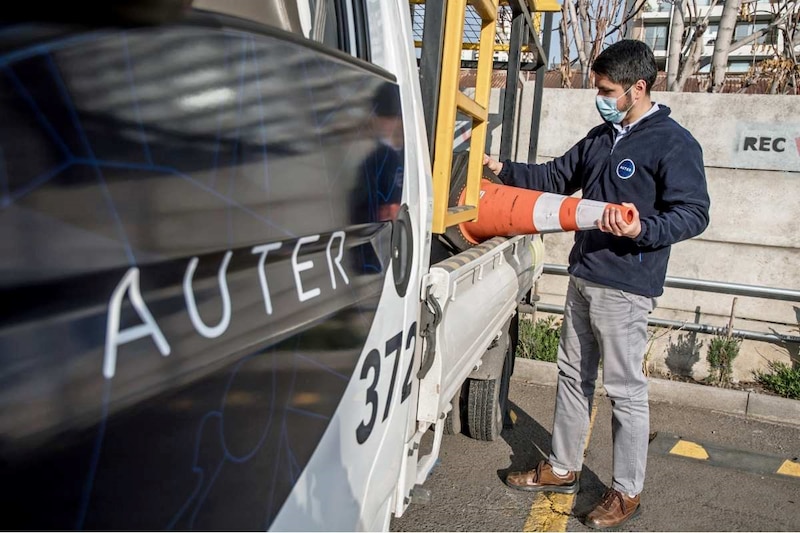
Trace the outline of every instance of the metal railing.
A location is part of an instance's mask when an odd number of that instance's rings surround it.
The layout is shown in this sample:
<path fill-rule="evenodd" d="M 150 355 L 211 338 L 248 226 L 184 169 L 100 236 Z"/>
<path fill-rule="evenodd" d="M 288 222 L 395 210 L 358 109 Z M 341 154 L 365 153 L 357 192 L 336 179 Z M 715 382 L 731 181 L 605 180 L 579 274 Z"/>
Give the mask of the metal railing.
<path fill-rule="evenodd" d="M 733 295 L 755 297 L 795 302 L 800 302 L 800 290 L 786 289 L 716 281 L 704 280 L 667 276 L 665 280 L 665 287 L 704 291 Z M 567 266 L 551 264 L 544 264 L 544 274 L 568 275 Z"/>
<path fill-rule="evenodd" d="M 723 282 L 667 276 L 665 282 L 665 287 L 695 290 L 741 296 L 754 297 L 794 302 L 800 302 L 800 291 L 796 290 Z M 728 334 L 728 328 L 724 326 L 715 326 L 706 324 L 663 319 L 650 317 L 647 325 L 658 327 L 708 334 Z M 800 336 L 782 334 L 777 332 L 767 333 L 749 330 L 731 329 L 730 335 L 744 339 L 775 343 L 800 343 Z M 538 303 L 534 306 L 521 306 L 520 311 L 529 313 L 536 309 L 547 313 L 564 314 L 564 307 L 553 304 Z M 544 273 L 558 275 L 568 275 L 567 267 L 563 265 L 544 264 Z"/>

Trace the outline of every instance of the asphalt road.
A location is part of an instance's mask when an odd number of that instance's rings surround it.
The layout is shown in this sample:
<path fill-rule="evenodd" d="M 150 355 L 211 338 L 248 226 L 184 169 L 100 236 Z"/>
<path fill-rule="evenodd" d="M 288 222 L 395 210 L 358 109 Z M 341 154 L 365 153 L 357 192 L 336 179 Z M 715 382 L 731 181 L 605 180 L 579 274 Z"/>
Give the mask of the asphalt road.
<path fill-rule="evenodd" d="M 642 498 L 643 513 L 621 529 L 628 531 L 800 531 L 800 474 L 796 470 L 800 449 L 800 428 L 751 420 L 712 411 L 651 403 L 651 432 L 658 432 L 650 447 L 647 478 Z M 532 513 L 532 505 L 541 503 L 535 494 L 514 491 L 503 484 L 502 480 L 507 472 L 531 467 L 548 453 L 556 388 L 512 382 L 510 397 L 517 420 L 514 428 L 504 430 L 500 441 L 479 443 L 463 435 L 445 435 L 440 456 L 441 464 L 435 468 L 425 485 L 432 493 L 432 503 L 411 505 L 403 517 L 392 519 L 391 531 L 499 531 L 548 530 L 591 531 L 579 521 L 596 503 L 611 480 L 611 405 L 606 397 L 597 398 L 597 413 L 581 477 L 581 490 L 575 498 L 572 512 L 560 522 L 541 522 L 541 509 Z M 668 453 L 679 438 L 699 444 L 711 455 L 711 460 L 692 459 Z M 790 465 L 790 475 L 776 474 L 774 465 Z"/>

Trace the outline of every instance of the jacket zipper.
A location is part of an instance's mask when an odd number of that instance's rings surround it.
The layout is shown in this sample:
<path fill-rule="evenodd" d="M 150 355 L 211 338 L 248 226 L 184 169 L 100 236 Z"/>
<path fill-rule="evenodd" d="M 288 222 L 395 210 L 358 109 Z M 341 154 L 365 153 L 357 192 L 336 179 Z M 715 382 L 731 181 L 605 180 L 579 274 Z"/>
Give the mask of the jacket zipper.
<path fill-rule="evenodd" d="M 609 153 L 609 157 L 614 154 L 613 153 L 616 146 L 616 136 L 617 132 L 616 131 L 612 125 L 608 125 L 611 132 L 611 140 L 612 144 L 611 149 Z"/>

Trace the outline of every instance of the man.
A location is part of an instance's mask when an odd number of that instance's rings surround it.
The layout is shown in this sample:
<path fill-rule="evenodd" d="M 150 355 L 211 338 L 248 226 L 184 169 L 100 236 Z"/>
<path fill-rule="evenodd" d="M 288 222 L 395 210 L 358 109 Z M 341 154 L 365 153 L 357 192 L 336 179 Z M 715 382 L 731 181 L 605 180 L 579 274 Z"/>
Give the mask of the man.
<path fill-rule="evenodd" d="M 604 385 L 612 403 L 613 481 L 600 502 L 586 517 L 586 525 L 599 530 L 619 526 L 640 512 L 640 494 L 644 483 L 649 431 L 648 384 L 641 368 L 647 340 L 647 316 L 655 307 L 655 297 L 662 294 L 671 244 L 699 235 L 709 223 L 709 201 L 700 146 L 690 133 L 669 117 L 670 108 L 651 102 L 650 91 L 658 73 L 653 53 L 642 41 L 624 40 L 613 44 L 600 54 L 592 67 L 597 88 L 596 106 L 605 123 L 596 127 L 562 157 L 541 165 L 499 162 L 484 156 L 484 163 L 507 185 L 569 195 L 581 189 L 584 198 L 627 205 L 634 211 L 633 221 L 625 222 L 619 210 L 607 209 L 597 224 L 599 231 L 577 231 L 569 259 L 570 276 L 558 357 L 559 372 L 551 455 L 547 461 L 541 461 L 534 470 L 509 474 L 506 482 L 512 489 L 577 493 L 599 361 L 603 358 Z"/>
<path fill-rule="evenodd" d="M 388 221 L 395 220 L 401 204 L 403 184 L 403 152 L 404 132 L 401 111 L 399 87 L 395 83 L 385 82 L 379 86 L 373 98 L 373 114 L 371 124 L 377 147 L 361 162 L 359 180 L 354 191 L 354 206 L 353 221 L 357 223 Z"/>
<path fill-rule="evenodd" d="M 401 206 L 404 181 L 404 134 L 399 86 L 390 82 L 384 82 L 378 86 L 372 99 L 373 113 L 370 121 L 375 147 L 359 165 L 359 176 L 354 188 L 351 192 L 351 224 L 358 224 L 394 221 L 397 217 Z M 352 257 L 356 262 L 352 268 L 365 273 L 381 273 L 389 260 L 389 241 L 379 239 L 358 247 L 358 252 Z"/>

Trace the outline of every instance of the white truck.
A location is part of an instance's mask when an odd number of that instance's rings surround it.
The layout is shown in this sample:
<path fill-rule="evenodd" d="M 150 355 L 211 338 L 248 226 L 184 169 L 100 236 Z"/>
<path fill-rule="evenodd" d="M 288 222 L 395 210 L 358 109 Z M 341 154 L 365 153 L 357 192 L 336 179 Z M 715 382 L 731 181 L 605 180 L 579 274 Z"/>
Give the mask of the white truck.
<path fill-rule="evenodd" d="M 478 439 L 495 440 L 502 428 L 516 342 L 517 308 L 543 269 L 543 246 L 539 236 L 496 237 L 471 247 L 458 232 L 458 224 L 477 217 L 498 0 L 473 0 L 469 6 L 483 21 L 474 101 L 457 90 L 466 0 L 451 0 L 428 9 L 441 15 L 440 79 L 420 81 L 409 0 L 196 0 L 192 2 L 128 0 L 85 13 L 71 3 L 46 9 L 35 1 L 0 27 L 0 292 L 0 472 L 4 527 L 12 529 L 162 529 L 387 530 L 391 515 L 401 516 L 436 463 L 444 432 L 462 431 Z M 457 110 L 472 121 L 471 151 L 452 155 Z M 423 89 L 438 96 L 434 115 L 424 106 Z M 433 435 L 429 452 L 420 453 L 424 435 Z"/>

